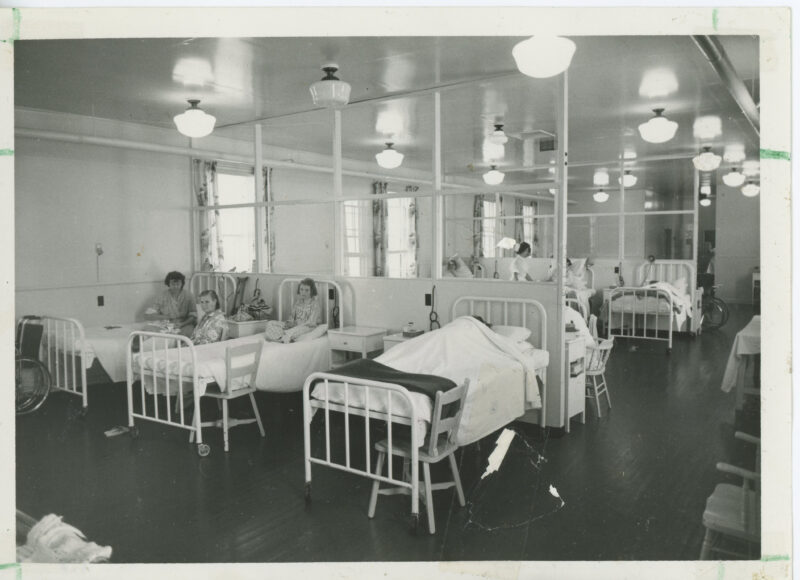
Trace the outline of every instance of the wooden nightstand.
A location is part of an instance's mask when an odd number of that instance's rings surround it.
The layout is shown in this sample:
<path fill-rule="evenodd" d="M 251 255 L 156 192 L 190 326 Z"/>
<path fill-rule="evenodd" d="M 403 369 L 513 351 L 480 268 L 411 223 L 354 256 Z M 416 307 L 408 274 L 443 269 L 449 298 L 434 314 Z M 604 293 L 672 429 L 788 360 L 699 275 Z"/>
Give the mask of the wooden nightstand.
<path fill-rule="evenodd" d="M 359 353 L 362 358 L 367 358 L 370 354 L 383 350 L 383 338 L 387 331 L 381 328 L 352 326 L 328 331 L 330 354 L 330 367 L 333 368 L 342 364 L 347 361 L 347 353 Z M 345 355 L 340 359 L 333 353 L 342 353 Z"/>
<path fill-rule="evenodd" d="M 405 337 L 402 332 L 391 334 L 383 337 L 383 347 L 384 351 L 388 350 L 392 347 L 398 344 L 417 337 Z"/>
<path fill-rule="evenodd" d="M 570 419 L 576 415 L 580 415 L 581 423 L 585 423 L 585 346 L 584 339 L 576 333 L 567 332 L 566 336 L 565 379 L 567 383 L 565 391 L 565 415 L 564 420 L 566 433 L 570 433 Z"/>

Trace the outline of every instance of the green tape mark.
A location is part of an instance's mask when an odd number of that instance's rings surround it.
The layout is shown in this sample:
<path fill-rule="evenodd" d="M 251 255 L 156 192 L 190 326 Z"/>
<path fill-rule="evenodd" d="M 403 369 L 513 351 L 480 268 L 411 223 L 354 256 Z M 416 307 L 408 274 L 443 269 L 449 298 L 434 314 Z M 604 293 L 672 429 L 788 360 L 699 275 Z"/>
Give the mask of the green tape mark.
<path fill-rule="evenodd" d="M 10 156 L 14 155 L 14 150 L 12 149 L 0 149 L 0 156 Z"/>
<path fill-rule="evenodd" d="M 763 555 L 761 559 L 762 562 L 777 561 L 789 561 L 790 557 L 787 555 Z"/>
<path fill-rule="evenodd" d="M 712 12 L 712 24 L 715 31 L 717 31 L 718 27 L 718 9 L 714 8 Z"/>
<path fill-rule="evenodd" d="M 724 564 L 720 561 L 718 564 L 718 569 L 717 580 L 722 580 L 724 579 L 725 571 Z"/>
<path fill-rule="evenodd" d="M 760 157 L 763 159 L 774 159 L 787 160 L 787 161 L 791 159 L 790 153 L 787 151 L 778 151 L 767 149 L 760 149 Z"/>
<path fill-rule="evenodd" d="M 9 569 L 11 568 L 16 569 L 16 576 L 17 580 L 22 580 L 22 571 L 20 563 L 10 563 L 8 564 L 0 564 L 0 570 Z"/>
<path fill-rule="evenodd" d="M 20 24 L 21 16 L 20 12 L 18 8 L 12 8 L 13 19 L 12 32 L 12 36 L 8 40 L 4 40 L 0 41 L 1 42 L 5 42 L 13 44 L 17 40 L 19 40 L 20 32 Z"/>

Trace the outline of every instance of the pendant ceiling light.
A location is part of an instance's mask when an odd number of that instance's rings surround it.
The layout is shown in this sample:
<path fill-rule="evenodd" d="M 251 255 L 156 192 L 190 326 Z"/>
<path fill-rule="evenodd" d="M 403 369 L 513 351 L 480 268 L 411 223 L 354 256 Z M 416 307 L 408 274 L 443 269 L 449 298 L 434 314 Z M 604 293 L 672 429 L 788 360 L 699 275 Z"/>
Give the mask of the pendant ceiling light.
<path fill-rule="evenodd" d="M 598 169 L 593 176 L 593 184 L 597 186 L 605 186 L 609 184 L 610 179 L 607 170 L 603 169 Z"/>
<path fill-rule="evenodd" d="M 348 83 L 341 80 L 333 74 L 339 69 L 336 65 L 330 64 L 321 68 L 327 75 L 322 79 L 314 83 L 310 86 L 310 90 L 314 104 L 318 106 L 329 108 L 341 108 L 348 104 L 350 96 L 351 87 Z"/>
<path fill-rule="evenodd" d="M 729 163 L 740 163 L 745 160 L 746 157 L 744 145 L 740 144 L 730 144 L 725 147 L 723 156 L 724 160 Z"/>
<path fill-rule="evenodd" d="M 711 152 L 711 147 L 706 146 L 701 153 L 692 159 L 694 165 L 697 170 L 706 172 L 714 170 L 718 168 L 722 160 L 720 156 Z"/>
<path fill-rule="evenodd" d="M 574 42 L 567 38 L 555 36 L 534 36 L 516 44 L 512 50 L 512 55 L 520 72 L 528 76 L 536 78 L 545 78 L 554 76 L 563 72 L 569 67 L 576 48 Z"/>
<path fill-rule="evenodd" d="M 706 197 L 703 198 L 699 200 L 699 204 L 702 206 L 707 207 L 711 205 L 711 201 L 710 198 Z"/>
<path fill-rule="evenodd" d="M 726 174 L 722 177 L 724 184 L 730 187 L 738 187 L 742 185 L 745 181 L 745 177 L 743 173 L 739 172 L 736 168 L 732 168 L 730 172 Z"/>
<path fill-rule="evenodd" d="M 756 184 L 752 182 L 749 182 L 741 188 L 741 193 L 747 197 L 753 197 L 759 194 L 761 188 Z"/>
<path fill-rule="evenodd" d="M 693 134 L 696 139 L 703 141 L 708 141 L 713 139 L 722 133 L 721 120 L 719 116 L 709 115 L 696 118 L 693 127 Z"/>
<path fill-rule="evenodd" d="M 393 143 L 387 142 L 384 150 L 375 155 L 378 165 L 384 168 L 391 169 L 399 167 L 404 159 L 404 155 L 393 148 Z"/>
<path fill-rule="evenodd" d="M 488 185 L 498 185 L 502 183 L 504 179 L 505 175 L 501 172 L 497 170 L 495 165 L 492 165 L 490 170 L 483 174 L 483 178 L 484 182 Z"/>
<path fill-rule="evenodd" d="M 490 142 L 496 145 L 503 145 L 508 142 L 508 138 L 503 129 L 503 124 L 495 124 L 494 126 L 495 130 L 490 134 L 488 138 Z"/>
<path fill-rule="evenodd" d="M 593 194 L 593 198 L 596 202 L 601 203 L 602 203 L 606 202 L 609 198 L 609 194 L 605 192 L 605 191 L 601 189 Z"/>
<path fill-rule="evenodd" d="M 638 130 L 643 140 L 652 143 L 663 143 L 668 141 L 674 137 L 678 127 L 678 123 L 670 120 L 662 115 L 664 108 L 653 109 L 655 116 L 648 121 L 639 125 Z"/>
<path fill-rule="evenodd" d="M 638 180 L 636 176 L 632 174 L 630 170 L 625 170 L 624 173 L 618 180 L 623 186 L 627 188 L 635 186 Z"/>
<path fill-rule="evenodd" d="M 207 136 L 213 131 L 216 120 L 214 116 L 208 114 L 198 107 L 200 101 L 196 99 L 189 99 L 190 108 L 183 113 L 176 115 L 173 119 L 178 130 L 182 134 L 188 137 L 195 138 L 199 138 Z"/>

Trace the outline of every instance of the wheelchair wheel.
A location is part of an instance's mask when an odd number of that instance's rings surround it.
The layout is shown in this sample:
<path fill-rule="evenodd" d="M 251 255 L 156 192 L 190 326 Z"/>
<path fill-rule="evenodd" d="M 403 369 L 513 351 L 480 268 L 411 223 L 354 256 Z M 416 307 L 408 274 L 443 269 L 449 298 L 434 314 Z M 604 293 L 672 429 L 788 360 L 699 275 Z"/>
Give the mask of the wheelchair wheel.
<path fill-rule="evenodd" d="M 712 330 L 720 328 L 727 322 L 729 315 L 729 310 L 725 302 L 715 297 L 710 297 L 703 302 L 703 311 L 702 326 L 704 330 Z"/>
<path fill-rule="evenodd" d="M 21 415 L 33 412 L 40 408 L 49 394 L 51 386 L 51 376 L 45 365 L 35 359 L 22 357 L 16 359 L 15 382 L 16 415 Z"/>

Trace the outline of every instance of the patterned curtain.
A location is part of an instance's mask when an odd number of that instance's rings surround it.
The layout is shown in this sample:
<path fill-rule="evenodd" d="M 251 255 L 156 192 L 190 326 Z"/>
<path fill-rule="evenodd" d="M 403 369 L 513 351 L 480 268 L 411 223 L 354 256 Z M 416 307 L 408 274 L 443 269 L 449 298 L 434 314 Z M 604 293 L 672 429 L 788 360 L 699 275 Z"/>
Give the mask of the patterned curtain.
<path fill-rule="evenodd" d="M 526 204 L 525 200 L 516 197 L 515 202 L 515 209 L 514 232 L 514 237 L 517 242 L 528 241 L 524 239 L 524 212 L 523 208 Z"/>
<path fill-rule="evenodd" d="M 416 203 L 416 198 L 411 198 L 408 211 L 409 229 L 409 250 L 413 252 L 413 260 L 410 264 L 408 270 L 408 276 L 413 278 L 417 277 L 419 258 L 419 252 L 417 231 L 418 223 L 418 215 Z"/>
<path fill-rule="evenodd" d="M 264 234 L 263 243 L 269 248 L 268 257 L 267 272 L 272 272 L 275 261 L 276 250 L 274 221 L 275 217 L 274 214 L 275 210 L 274 206 L 265 206 Z M 271 182 L 272 172 L 273 168 L 263 167 L 263 202 L 272 202 L 274 199 Z"/>
<path fill-rule="evenodd" d="M 220 270 L 224 257 L 224 251 L 221 236 L 221 223 L 218 209 L 212 210 L 203 210 L 199 212 L 199 243 L 201 266 L 201 270 L 206 271 Z M 192 174 L 193 188 L 198 207 L 202 208 L 217 205 L 219 201 L 216 175 L 217 171 L 217 162 L 193 159 L 193 169 Z"/>
<path fill-rule="evenodd" d="M 374 255 L 373 274 L 378 277 L 384 276 L 386 272 L 386 266 L 387 234 L 386 230 L 388 211 L 388 207 L 385 199 L 372 201 L 373 217 L 373 237 Z M 388 183 L 376 181 L 373 184 L 373 195 L 379 195 L 386 194 L 388 190 Z"/>
<path fill-rule="evenodd" d="M 483 228 L 483 195 L 479 194 L 474 196 L 473 217 L 473 255 L 477 258 L 484 257 L 482 240 Z"/>

